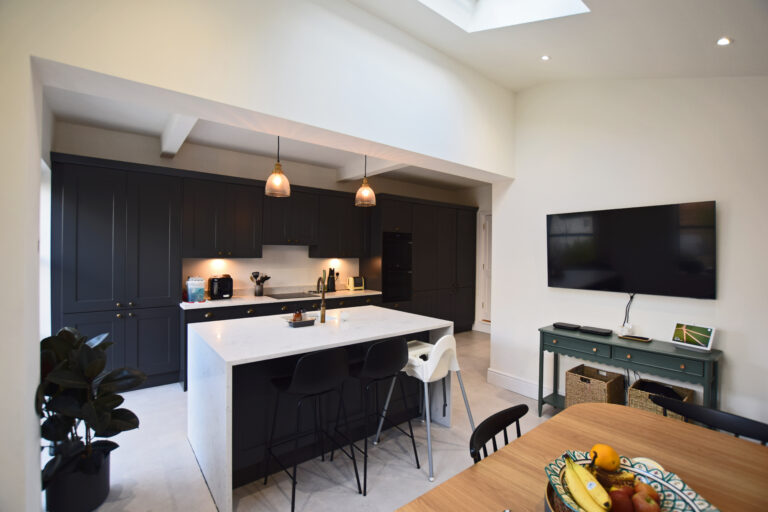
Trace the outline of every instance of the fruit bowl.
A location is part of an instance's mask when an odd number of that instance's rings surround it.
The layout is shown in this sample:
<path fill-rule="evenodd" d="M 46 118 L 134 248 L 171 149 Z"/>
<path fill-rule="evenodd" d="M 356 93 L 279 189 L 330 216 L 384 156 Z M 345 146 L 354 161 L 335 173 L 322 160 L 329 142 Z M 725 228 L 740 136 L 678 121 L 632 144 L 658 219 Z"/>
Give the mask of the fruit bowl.
<path fill-rule="evenodd" d="M 628 471 L 635 474 L 636 478 L 652 486 L 661 496 L 660 508 L 664 512 L 718 512 L 717 508 L 712 505 L 683 482 L 676 474 L 661 470 L 647 463 L 620 456 L 620 470 Z M 551 500 L 548 492 L 547 500 L 550 509 L 554 512 L 562 509 L 557 506 L 551 506 L 550 502 L 559 500 L 568 508 L 564 509 L 576 512 L 584 512 L 583 508 L 576 503 L 568 492 L 562 477 L 565 465 L 565 457 L 561 456 L 545 467 L 545 471 L 554 492 Z M 588 452 L 568 450 L 568 454 L 577 464 L 588 465 L 590 461 Z"/>

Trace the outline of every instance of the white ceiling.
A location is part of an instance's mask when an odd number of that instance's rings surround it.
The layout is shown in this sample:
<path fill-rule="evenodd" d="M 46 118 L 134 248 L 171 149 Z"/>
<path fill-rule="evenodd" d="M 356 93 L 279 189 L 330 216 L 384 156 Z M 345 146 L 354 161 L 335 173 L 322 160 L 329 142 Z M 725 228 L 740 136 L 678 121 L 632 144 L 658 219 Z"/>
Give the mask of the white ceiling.
<path fill-rule="evenodd" d="M 492 80 L 513 90 L 519 90 L 540 83 L 559 80 L 617 78 L 654 78 L 768 75 L 768 0 L 583 0 L 591 12 L 572 16 L 472 33 L 468 33 L 431 10 L 418 0 L 348 0 L 436 49 L 475 69 Z M 715 40 L 724 35 L 732 38 L 733 44 L 727 47 L 716 47 Z M 552 58 L 545 62 L 541 60 L 543 54 Z"/>
<path fill-rule="evenodd" d="M 131 103 L 89 95 L 52 87 L 45 87 L 45 96 L 55 117 L 61 120 L 133 133 L 159 137 L 168 123 L 172 113 Z M 199 119 L 195 124 L 185 141 L 192 143 L 274 158 L 277 150 L 277 139 L 274 135 Z M 281 137 L 280 142 L 281 159 L 334 169 L 359 168 L 362 175 L 363 156 L 355 153 Z M 480 186 L 486 183 L 480 181 L 413 166 L 401 166 L 397 170 L 379 174 L 390 179 L 451 190 Z"/>

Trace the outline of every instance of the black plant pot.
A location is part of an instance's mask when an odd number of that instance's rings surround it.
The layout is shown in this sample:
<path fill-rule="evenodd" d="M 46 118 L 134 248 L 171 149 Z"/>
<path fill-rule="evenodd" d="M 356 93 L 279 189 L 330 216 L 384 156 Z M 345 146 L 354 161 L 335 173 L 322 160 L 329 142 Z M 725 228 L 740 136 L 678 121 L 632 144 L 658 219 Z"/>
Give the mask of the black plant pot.
<path fill-rule="evenodd" d="M 107 498 L 110 488 L 110 454 L 94 451 L 92 457 L 104 458 L 100 461 L 91 461 L 87 464 L 80 464 L 75 471 L 62 473 L 56 476 L 50 483 L 46 489 L 46 496 L 47 510 L 51 512 L 91 512 L 101 505 Z"/>

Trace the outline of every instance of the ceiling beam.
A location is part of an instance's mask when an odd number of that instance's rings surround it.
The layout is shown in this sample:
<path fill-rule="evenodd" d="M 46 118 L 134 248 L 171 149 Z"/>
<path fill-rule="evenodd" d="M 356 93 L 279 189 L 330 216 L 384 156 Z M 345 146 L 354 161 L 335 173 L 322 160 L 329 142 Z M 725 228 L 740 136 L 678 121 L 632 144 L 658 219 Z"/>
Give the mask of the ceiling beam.
<path fill-rule="evenodd" d="M 337 170 L 337 182 L 349 181 L 362 179 L 364 175 L 364 163 L 363 158 L 350 162 Z M 407 165 L 373 157 L 368 157 L 367 168 L 367 176 L 372 176 L 392 171 L 405 167 Z"/>
<path fill-rule="evenodd" d="M 187 138 L 199 118 L 191 116 L 178 114 L 171 114 L 167 122 L 161 135 L 161 157 L 173 158 Z"/>

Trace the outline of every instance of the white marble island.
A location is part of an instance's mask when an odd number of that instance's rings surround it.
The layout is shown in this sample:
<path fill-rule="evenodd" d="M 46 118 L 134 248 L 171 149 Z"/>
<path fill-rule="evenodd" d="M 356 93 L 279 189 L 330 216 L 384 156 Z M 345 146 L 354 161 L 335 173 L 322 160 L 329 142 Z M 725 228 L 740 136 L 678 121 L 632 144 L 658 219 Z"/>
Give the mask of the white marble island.
<path fill-rule="evenodd" d="M 208 322 L 188 325 L 188 438 L 218 509 L 222 511 L 232 510 L 233 469 L 233 424 L 236 419 L 232 396 L 244 390 L 236 390 L 233 375 L 235 368 L 273 361 L 284 361 L 288 357 L 324 349 L 361 344 L 375 340 L 428 332 L 430 341 L 434 342 L 442 336 L 453 332 L 453 322 L 372 306 L 363 306 L 354 308 L 329 310 L 326 314 L 326 323 L 302 328 L 293 328 L 288 325 L 283 315 Z M 432 408 L 434 421 L 449 425 L 451 416 L 443 417 L 436 412 L 442 409 L 442 403 L 433 403 Z"/>

